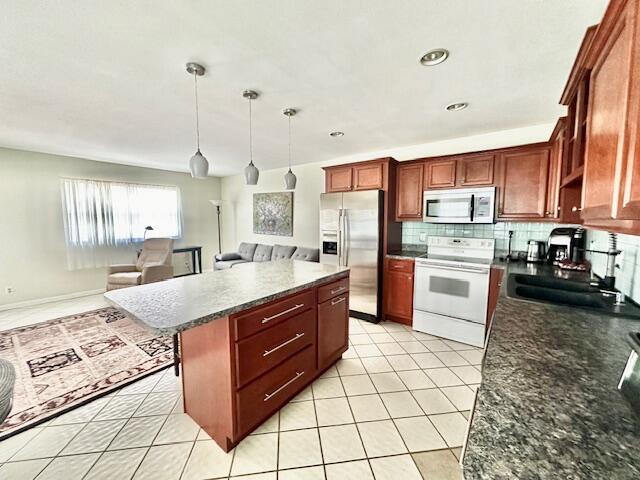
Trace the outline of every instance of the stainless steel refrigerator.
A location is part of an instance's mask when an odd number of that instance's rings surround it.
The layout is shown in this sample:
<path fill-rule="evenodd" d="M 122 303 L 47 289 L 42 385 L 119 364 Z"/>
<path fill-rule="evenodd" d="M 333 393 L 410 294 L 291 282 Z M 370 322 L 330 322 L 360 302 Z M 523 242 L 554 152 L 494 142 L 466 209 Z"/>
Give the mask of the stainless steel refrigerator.
<path fill-rule="evenodd" d="M 360 192 L 331 193 L 321 194 L 320 203 L 320 263 L 350 267 L 350 314 L 355 317 L 375 322 L 381 319 L 382 252 L 383 198 L 384 191 L 364 191 Z"/>

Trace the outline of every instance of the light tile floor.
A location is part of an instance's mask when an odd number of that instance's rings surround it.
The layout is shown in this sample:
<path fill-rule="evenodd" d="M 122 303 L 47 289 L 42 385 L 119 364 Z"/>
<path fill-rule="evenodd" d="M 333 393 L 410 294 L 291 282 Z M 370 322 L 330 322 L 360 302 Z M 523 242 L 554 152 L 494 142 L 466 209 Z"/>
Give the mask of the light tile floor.
<path fill-rule="evenodd" d="M 258 480 L 373 479 L 462 479 L 458 462 L 475 390 L 481 380 L 480 365 L 483 354 L 481 349 L 413 331 L 399 324 L 387 323 L 376 325 L 351 318 L 350 323 L 350 347 L 341 360 L 230 452 L 225 454 L 183 411 L 179 379 L 174 376 L 172 369 L 164 370 L 0 443 L 0 479 L 137 479 L 171 480 L 234 479 Z M 106 306 L 102 295 L 0 313 L 0 330 Z"/>

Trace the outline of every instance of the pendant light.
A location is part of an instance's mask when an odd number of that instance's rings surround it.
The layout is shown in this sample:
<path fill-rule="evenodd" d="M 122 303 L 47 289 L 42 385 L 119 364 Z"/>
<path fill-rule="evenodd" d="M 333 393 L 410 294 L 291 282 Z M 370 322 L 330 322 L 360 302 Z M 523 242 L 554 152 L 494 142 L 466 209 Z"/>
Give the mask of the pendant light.
<path fill-rule="evenodd" d="M 257 185 L 259 176 L 259 170 L 255 166 L 253 162 L 252 155 L 252 100 L 255 100 L 259 96 L 257 92 L 252 90 L 246 90 L 242 93 L 244 98 L 248 99 L 249 103 L 249 145 L 250 161 L 249 165 L 245 167 L 244 172 L 245 180 L 247 185 Z"/>
<path fill-rule="evenodd" d="M 199 143 L 199 118 L 198 101 L 197 78 L 199 76 L 203 76 L 206 70 L 202 65 L 195 63 L 187 63 L 186 68 L 187 72 L 194 76 L 195 96 L 196 128 L 196 134 L 197 152 L 190 158 L 189 166 L 192 177 L 198 179 L 206 179 L 208 175 L 209 163 L 207 159 L 201 154 Z"/>
<path fill-rule="evenodd" d="M 284 175 L 285 182 L 285 188 L 288 190 L 294 190 L 297 182 L 297 178 L 291 169 L 291 117 L 296 115 L 297 111 L 292 108 L 286 108 L 283 113 L 288 117 L 288 159 L 289 171 Z"/>

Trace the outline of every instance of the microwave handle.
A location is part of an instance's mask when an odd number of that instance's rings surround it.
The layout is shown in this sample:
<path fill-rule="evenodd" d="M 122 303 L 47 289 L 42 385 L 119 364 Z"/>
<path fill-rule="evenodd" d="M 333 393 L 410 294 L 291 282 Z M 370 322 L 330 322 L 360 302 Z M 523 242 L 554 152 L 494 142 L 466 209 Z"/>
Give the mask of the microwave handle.
<path fill-rule="evenodd" d="M 470 206 L 470 222 L 473 222 L 474 220 L 475 208 L 475 195 L 473 194 L 471 195 Z"/>

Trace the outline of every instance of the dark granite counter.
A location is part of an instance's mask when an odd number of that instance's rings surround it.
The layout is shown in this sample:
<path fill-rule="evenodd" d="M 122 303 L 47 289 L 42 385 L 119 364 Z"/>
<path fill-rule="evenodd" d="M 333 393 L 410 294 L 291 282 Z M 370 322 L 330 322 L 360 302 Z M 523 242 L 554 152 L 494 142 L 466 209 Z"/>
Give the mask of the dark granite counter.
<path fill-rule="evenodd" d="M 483 366 L 483 377 L 474 411 L 463 464 L 465 479 L 640 479 L 640 419 L 616 388 L 630 351 L 626 338 L 629 331 L 640 329 L 640 321 L 608 316 L 573 308 L 511 299 L 506 296 L 507 274 L 512 273 L 541 274 L 588 281 L 588 274 L 576 272 L 563 272 L 550 267 L 517 263 L 507 265 L 497 262 L 494 266 L 504 266 L 506 270 L 500 299 L 497 306 Z"/>
<path fill-rule="evenodd" d="M 426 253 L 425 251 L 405 250 L 401 250 L 397 251 L 394 251 L 385 255 L 390 258 L 403 259 L 407 259 L 412 260 Z"/>

